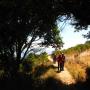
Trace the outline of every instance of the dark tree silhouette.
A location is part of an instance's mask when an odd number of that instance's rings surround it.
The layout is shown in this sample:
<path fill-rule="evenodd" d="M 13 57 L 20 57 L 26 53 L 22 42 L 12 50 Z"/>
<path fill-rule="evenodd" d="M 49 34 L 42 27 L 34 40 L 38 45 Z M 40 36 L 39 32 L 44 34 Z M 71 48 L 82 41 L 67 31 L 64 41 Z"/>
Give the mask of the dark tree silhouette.
<path fill-rule="evenodd" d="M 7 70 L 11 71 L 17 71 L 20 63 L 21 63 L 29 51 L 32 46 L 32 43 L 38 39 L 43 39 L 43 42 L 40 44 L 39 42 L 39 45 L 50 45 L 57 47 L 61 47 L 61 44 L 62 42 L 58 34 L 59 34 L 58 30 L 54 30 L 56 27 L 57 22 L 56 24 L 57 19 L 62 20 L 62 18 L 61 18 L 63 15 L 67 17 L 66 19 L 68 19 L 72 18 L 72 24 L 76 26 L 77 29 L 86 29 L 87 27 L 90 23 L 90 1 L 88 0 L 47 0 L 49 1 L 45 0 L 1 0 L 0 3 L 0 62 L 4 65 L 6 72 Z M 22 52 L 24 52 L 24 54 L 22 58 L 21 57 Z M 29 35 L 30 39 L 28 42 L 27 39 Z M 16 67 L 16 70 L 15 69 Z"/>
<path fill-rule="evenodd" d="M 54 47 L 61 47 L 62 40 L 61 39 L 59 36 L 59 32 L 56 28 L 56 18 L 52 9 L 53 9 L 51 4 L 52 4 L 50 0 L 47 3 L 45 0 L 37 1 L 39 0 L 32 1 L 34 0 L 10 0 L 4 1 L 6 0 L 1 0 L 0 3 L 0 63 L 3 65 L 5 72 L 9 72 L 13 75 L 16 73 L 19 67 L 19 64 L 23 61 L 25 57 L 31 49 L 33 46 L 35 42 L 36 45 L 36 41 L 42 39 L 42 42 L 37 44 L 41 46 L 43 45 L 46 46 L 50 45 Z M 23 54 L 24 53 L 22 58 L 21 56 L 22 52 Z M 29 40 L 28 38 L 29 36 Z"/>
<path fill-rule="evenodd" d="M 67 15 L 68 13 L 71 17 L 72 18 L 73 16 L 73 22 L 72 22 L 76 27 L 78 29 L 86 29 L 89 24 L 90 26 L 90 11 L 89 13 L 90 9 L 90 1 L 88 0 L 62 0 L 63 2 L 64 7 Z"/>

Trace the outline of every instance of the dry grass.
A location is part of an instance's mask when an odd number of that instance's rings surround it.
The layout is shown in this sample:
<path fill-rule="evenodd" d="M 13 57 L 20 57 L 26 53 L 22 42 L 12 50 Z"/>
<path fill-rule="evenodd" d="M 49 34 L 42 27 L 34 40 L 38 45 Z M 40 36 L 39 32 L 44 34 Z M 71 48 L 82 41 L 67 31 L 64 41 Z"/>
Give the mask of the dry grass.
<path fill-rule="evenodd" d="M 84 63 L 87 67 L 90 67 L 90 56 L 83 56 L 85 57 L 80 57 L 79 61 L 80 59 L 80 62 Z"/>
<path fill-rule="evenodd" d="M 66 67 L 69 71 L 76 81 L 85 81 L 86 79 L 85 67 L 84 69 L 80 64 L 76 63 L 74 60 L 71 60 L 67 61 L 65 65 Z"/>

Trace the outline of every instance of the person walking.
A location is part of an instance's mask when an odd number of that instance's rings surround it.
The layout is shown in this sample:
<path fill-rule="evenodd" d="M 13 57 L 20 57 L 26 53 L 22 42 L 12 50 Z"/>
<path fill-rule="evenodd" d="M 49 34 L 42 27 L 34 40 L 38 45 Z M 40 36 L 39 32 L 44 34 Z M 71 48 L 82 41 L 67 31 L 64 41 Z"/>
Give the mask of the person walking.
<path fill-rule="evenodd" d="M 62 67 L 62 58 L 61 53 L 58 57 L 57 61 L 58 63 L 58 71 L 61 71 Z"/>
<path fill-rule="evenodd" d="M 64 70 L 65 58 L 64 52 L 63 54 L 62 52 L 61 57 L 62 61 L 61 68 L 62 72 Z"/>
<path fill-rule="evenodd" d="M 57 55 L 55 54 L 53 58 L 53 62 L 56 63 L 57 59 Z"/>

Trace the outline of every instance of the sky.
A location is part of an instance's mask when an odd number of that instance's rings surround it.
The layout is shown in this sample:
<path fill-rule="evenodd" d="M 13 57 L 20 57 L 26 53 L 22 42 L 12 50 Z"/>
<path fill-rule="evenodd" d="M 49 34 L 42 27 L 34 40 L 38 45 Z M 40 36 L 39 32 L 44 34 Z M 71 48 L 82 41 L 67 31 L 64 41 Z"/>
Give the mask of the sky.
<path fill-rule="evenodd" d="M 62 31 L 61 32 L 61 36 L 64 43 L 64 45 L 62 49 L 66 49 L 77 45 L 78 44 L 83 44 L 88 40 L 82 36 L 86 34 L 87 34 L 89 30 L 90 29 L 85 30 L 82 30 L 78 32 L 75 32 L 75 29 L 73 25 L 72 27 L 69 23 L 67 24 L 66 25 Z"/>
<path fill-rule="evenodd" d="M 81 35 L 85 34 L 83 35 L 87 34 L 87 33 L 90 29 L 89 27 L 87 30 L 82 30 L 78 32 L 74 32 L 75 30 L 74 26 L 72 26 L 68 23 L 66 23 L 63 29 L 60 34 L 64 43 L 64 45 L 62 49 L 66 49 L 77 45 L 78 44 L 83 44 L 88 40 Z M 49 54 L 53 53 L 51 52 L 55 50 L 51 47 L 50 47 L 46 49 L 46 52 Z M 62 23 L 59 23 L 58 25 L 60 30 L 61 26 L 62 28 Z"/>

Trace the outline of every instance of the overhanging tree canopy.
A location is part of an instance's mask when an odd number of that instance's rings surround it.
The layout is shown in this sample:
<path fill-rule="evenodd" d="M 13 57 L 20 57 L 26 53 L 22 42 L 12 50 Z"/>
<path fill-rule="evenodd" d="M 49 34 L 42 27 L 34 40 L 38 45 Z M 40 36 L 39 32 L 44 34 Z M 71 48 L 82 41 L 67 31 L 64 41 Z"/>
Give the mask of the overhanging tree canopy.
<path fill-rule="evenodd" d="M 61 44 L 62 42 L 59 36 L 59 31 L 53 29 L 56 27 L 55 20 L 56 22 L 56 18 L 53 14 L 55 13 L 53 11 L 52 13 L 51 3 L 49 5 L 49 3 L 45 1 L 45 2 L 40 1 L 36 0 L 37 1 L 29 0 L 6 0 L 1 0 L 0 3 L 0 49 L 0 61 L 4 66 L 6 71 L 8 70 L 12 72 L 12 71 L 16 72 L 17 69 L 22 60 L 24 59 L 28 52 L 29 48 L 31 48 L 33 42 L 36 41 L 38 40 L 36 39 L 41 39 L 42 37 L 43 41 L 40 45 L 49 45 L 61 47 Z M 21 55 L 23 51 L 24 53 L 23 58 L 21 58 Z M 27 40 L 28 36 L 30 36 L 30 40 L 29 41 Z M 44 3 L 44 6 L 43 4 Z"/>
<path fill-rule="evenodd" d="M 60 47 L 62 42 L 58 36 L 55 30 L 54 29 L 56 26 L 56 21 L 57 19 L 61 19 L 60 17 L 64 15 L 69 19 L 70 18 L 68 17 L 73 18 L 73 25 L 74 23 L 78 30 L 78 28 L 86 28 L 90 23 L 90 11 L 89 13 L 90 7 L 90 1 L 88 0 L 1 0 L 0 3 L 0 49 L 0 58 L 6 66 L 6 67 L 15 65 L 10 65 L 13 63 L 11 62 L 20 63 L 21 59 L 21 54 L 25 49 L 24 57 L 22 58 L 23 60 L 31 46 L 33 41 L 37 40 L 37 38 L 43 38 L 44 42 L 43 40 L 42 45 L 49 45 L 56 46 Z M 27 37 L 30 36 L 31 38 L 29 42 L 27 42 Z"/>

